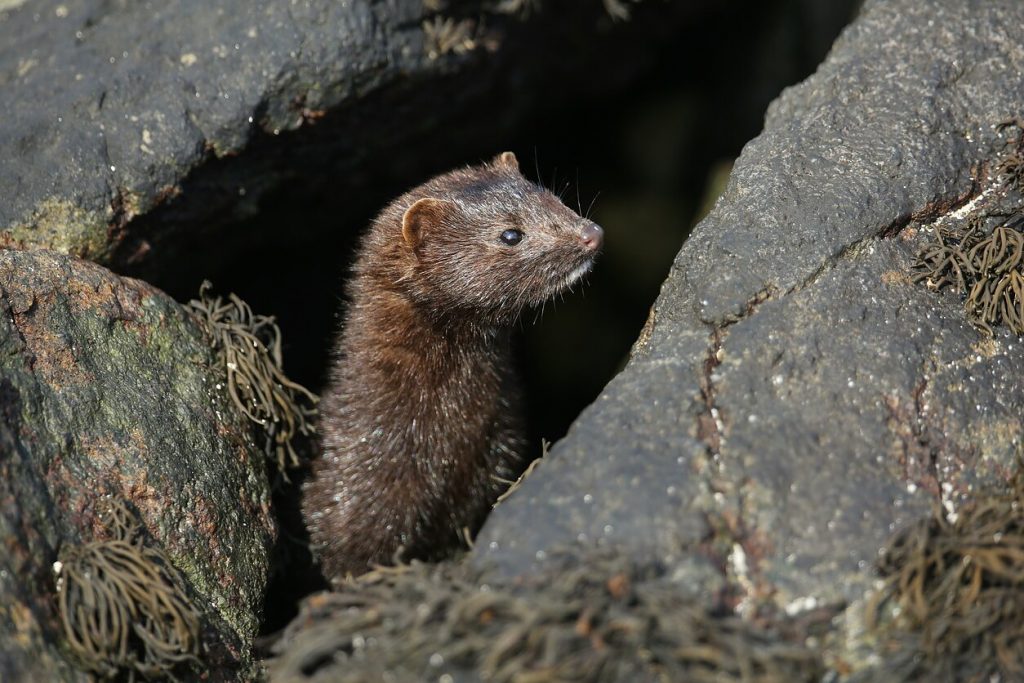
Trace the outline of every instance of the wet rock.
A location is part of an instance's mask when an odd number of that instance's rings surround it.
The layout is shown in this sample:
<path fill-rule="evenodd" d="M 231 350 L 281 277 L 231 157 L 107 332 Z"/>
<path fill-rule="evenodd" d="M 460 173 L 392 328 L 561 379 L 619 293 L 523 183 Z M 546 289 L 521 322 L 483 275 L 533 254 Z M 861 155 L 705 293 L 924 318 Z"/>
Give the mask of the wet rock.
<path fill-rule="evenodd" d="M 952 513 L 982 483 L 1005 482 L 1021 449 L 1024 363 L 1019 338 L 999 328 L 992 339 L 967 323 L 959 296 L 912 284 L 914 258 L 936 223 L 978 214 L 980 198 L 1003 187 L 994 173 L 1008 137 L 996 125 L 1021 111 L 1024 54 L 1024 5 L 967 6 L 954 0 L 922 2 L 867 2 L 815 75 L 787 91 L 769 108 L 763 133 L 747 145 L 718 204 L 682 248 L 628 365 L 519 489 L 494 511 L 476 542 L 475 561 L 512 574 L 537 571 L 552 549 L 573 544 L 622 545 L 637 554 L 672 559 L 679 542 L 716 562 L 729 581 L 743 589 L 735 607 L 744 612 L 766 605 L 793 613 L 821 604 L 856 604 L 872 584 L 879 551 L 894 531 L 923 517 L 936 501 Z M 1004 211 L 1020 211 L 1021 201 L 1008 196 Z"/>
<path fill-rule="evenodd" d="M 50 252 L 0 250 L 0 536 L 6 545 L 0 559 L 0 670 L 3 680 L 82 680 L 67 661 L 55 598 L 54 562 L 65 548 L 93 540 L 103 533 L 100 515 L 107 501 L 124 501 L 136 512 L 146 531 L 187 578 L 189 596 L 203 614 L 203 659 L 211 680 L 234 680 L 253 667 L 250 651 L 269 566 L 268 553 L 276 532 L 269 510 L 269 491 L 262 453 L 252 444 L 249 425 L 242 421 L 218 385 L 208 342 L 185 309 L 146 283 L 116 276 L 98 265 Z"/>

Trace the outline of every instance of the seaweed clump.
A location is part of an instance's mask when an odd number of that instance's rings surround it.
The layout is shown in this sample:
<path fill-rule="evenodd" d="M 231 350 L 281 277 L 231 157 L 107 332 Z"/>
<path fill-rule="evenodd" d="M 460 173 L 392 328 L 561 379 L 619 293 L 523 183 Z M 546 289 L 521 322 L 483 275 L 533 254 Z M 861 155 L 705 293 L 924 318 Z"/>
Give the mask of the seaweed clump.
<path fill-rule="evenodd" d="M 266 436 L 265 452 L 275 463 L 279 472 L 287 479 L 286 470 L 303 464 L 294 443 L 299 433 L 309 438 L 315 431 L 314 419 L 319 398 L 304 387 L 290 380 L 284 373 L 280 331 L 273 317 L 254 314 L 248 304 L 232 293 L 226 299 L 210 295 L 211 283 L 205 280 L 200 289 L 199 298 L 189 302 L 188 306 L 202 326 L 212 338 L 214 351 L 225 369 L 228 394 L 240 411 L 262 428 Z"/>
<path fill-rule="evenodd" d="M 997 174 L 1004 178 L 1007 184 L 1014 187 L 1020 192 L 1024 192 L 1024 119 L 1016 117 L 1001 123 L 996 130 L 1004 130 L 1011 127 L 1018 128 L 1017 136 L 1007 141 L 1006 146 L 1011 147 L 1012 151 L 1008 155 L 996 168 Z"/>
<path fill-rule="evenodd" d="M 825 669 L 817 654 L 775 628 L 757 626 L 724 609 L 711 611 L 657 566 L 639 566 L 625 556 L 609 553 L 563 562 L 542 575 L 510 585 L 491 583 L 479 572 L 464 565 L 411 565 L 378 569 L 340 585 L 338 593 L 322 593 L 308 600 L 275 648 L 278 654 L 269 667 L 271 681 L 424 681 L 484 680 L 496 682 L 552 683 L 556 681 L 663 681 L 781 683 L 821 680 Z"/>
<path fill-rule="evenodd" d="M 935 227 L 935 242 L 925 247 L 918 255 L 915 267 L 921 271 L 914 278 L 915 282 L 925 281 L 929 288 L 937 290 L 950 286 L 960 293 L 966 293 L 965 308 L 968 321 L 991 335 L 994 326 L 1003 324 L 1016 334 L 1024 334 L 1024 234 L 1020 229 L 1024 224 L 1024 215 L 1019 217 L 985 234 L 979 219 L 971 220 L 963 233 Z"/>
<path fill-rule="evenodd" d="M 915 283 L 924 281 L 933 291 L 951 287 L 964 297 L 965 314 L 969 322 L 992 336 L 994 326 L 1004 325 L 1017 335 L 1024 333 L 1024 215 L 1020 215 L 1020 204 L 1024 190 L 1024 119 L 1017 117 L 1001 122 L 996 128 L 999 132 L 1015 127 L 1018 132 L 1004 143 L 1010 149 L 996 165 L 992 180 L 995 184 L 975 199 L 980 204 L 971 210 L 975 213 L 966 222 L 963 228 L 945 226 L 939 221 L 934 226 L 934 240 L 919 251 L 914 266 L 919 272 L 914 278 Z M 986 229 L 986 220 L 993 217 L 1004 218 L 991 230 Z M 981 204 L 989 205 L 986 210 L 978 211 Z M 1004 217 L 1019 214 L 1008 221 Z"/>
<path fill-rule="evenodd" d="M 474 36 L 477 23 L 470 19 L 465 19 L 458 21 L 449 17 L 436 16 L 423 22 L 424 40 L 425 49 L 429 58 L 433 60 L 450 53 L 462 55 L 472 51 L 478 46 Z"/>
<path fill-rule="evenodd" d="M 525 19 L 541 8 L 542 0 L 500 0 L 493 10 L 500 13 L 519 15 Z M 631 18 L 631 10 L 629 5 L 640 2 L 640 0 L 602 0 L 606 12 L 613 20 L 626 21 Z"/>
<path fill-rule="evenodd" d="M 878 566 L 885 583 L 869 605 L 868 623 L 879 635 L 884 663 L 884 681 L 934 680 L 978 681 L 999 680 L 1021 680 L 1024 676 L 1024 623 L 1019 616 L 1024 612 L 1024 474 L 1019 469 L 1008 489 L 979 497 L 949 517 L 937 502 L 933 514 L 892 537 Z"/>
<path fill-rule="evenodd" d="M 145 543 L 142 528 L 122 501 L 115 501 L 106 512 L 108 539 L 64 547 L 55 566 L 58 609 L 67 644 L 75 657 L 85 668 L 109 679 L 125 673 L 132 682 L 138 673 L 146 678 L 174 678 L 174 671 L 184 663 L 199 663 L 199 613 L 184 591 L 182 578 L 162 551 Z"/>

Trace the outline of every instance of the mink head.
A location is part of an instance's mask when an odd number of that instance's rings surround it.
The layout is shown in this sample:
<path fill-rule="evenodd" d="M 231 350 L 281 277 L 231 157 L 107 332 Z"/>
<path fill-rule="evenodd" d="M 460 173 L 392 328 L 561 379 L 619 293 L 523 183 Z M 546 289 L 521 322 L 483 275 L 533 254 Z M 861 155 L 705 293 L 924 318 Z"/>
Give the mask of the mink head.
<path fill-rule="evenodd" d="M 539 305 L 569 288 L 590 270 L 604 238 L 600 227 L 566 207 L 554 194 L 522 177 L 514 154 L 505 151 L 489 163 L 453 171 L 433 179 L 397 201 L 395 208 L 401 211 L 401 245 L 403 268 L 401 280 L 411 298 L 441 315 L 467 316 L 482 323 L 509 324 L 527 307 Z"/>

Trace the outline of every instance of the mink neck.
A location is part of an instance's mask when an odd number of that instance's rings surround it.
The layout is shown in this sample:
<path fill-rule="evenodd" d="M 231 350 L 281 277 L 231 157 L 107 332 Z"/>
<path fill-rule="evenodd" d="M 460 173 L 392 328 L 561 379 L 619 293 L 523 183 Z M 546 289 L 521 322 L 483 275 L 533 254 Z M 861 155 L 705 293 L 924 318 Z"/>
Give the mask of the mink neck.
<path fill-rule="evenodd" d="M 478 359 L 490 359 L 507 354 L 511 329 L 508 325 L 465 310 L 448 310 L 415 300 L 399 289 L 378 287 L 376 297 L 355 296 L 346 329 L 350 345 L 356 336 L 371 336 L 370 344 L 356 344 L 360 347 L 382 349 L 406 349 L 433 369 L 462 361 L 474 362 Z"/>

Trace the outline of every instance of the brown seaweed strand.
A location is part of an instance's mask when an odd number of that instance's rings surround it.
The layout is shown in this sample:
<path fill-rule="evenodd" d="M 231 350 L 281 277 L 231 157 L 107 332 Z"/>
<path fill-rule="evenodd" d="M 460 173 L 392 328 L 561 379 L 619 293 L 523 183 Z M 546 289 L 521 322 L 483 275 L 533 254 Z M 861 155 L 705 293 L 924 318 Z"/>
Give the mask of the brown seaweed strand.
<path fill-rule="evenodd" d="M 112 677 L 127 670 L 131 681 L 137 672 L 146 677 L 173 677 L 173 668 L 184 662 L 198 662 L 200 615 L 182 589 L 182 579 L 163 552 L 144 543 L 141 525 L 135 521 L 123 501 L 115 501 L 102 515 L 113 538 L 65 548 L 62 555 L 57 588 L 59 613 L 69 648 L 85 667 L 105 677 Z"/>
<path fill-rule="evenodd" d="M 987 236 L 981 236 L 979 221 L 972 221 L 963 235 L 959 237 L 937 228 L 935 232 L 935 241 L 920 251 L 915 265 L 920 271 L 913 279 L 918 282 L 924 280 L 930 288 L 938 290 L 951 285 L 960 293 L 966 293 L 964 304 L 967 320 L 991 336 L 994 326 L 1004 325 L 1017 334 L 1024 334 L 1024 237 L 1024 233 L 1009 225 L 998 226 Z"/>
<path fill-rule="evenodd" d="M 868 625 L 903 645 L 903 656 L 910 662 L 917 680 L 928 680 L 927 671 L 956 676 L 950 666 L 974 667 L 972 679 L 981 680 L 1000 673 L 1008 679 L 1016 679 L 1024 670 L 1024 627 L 1019 616 L 1024 607 L 1024 475 L 1019 470 L 1007 491 L 978 493 L 974 502 L 962 506 L 953 522 L 947 518 L 945 510 L 937 503 L 931 516 L 899 533 L 890 541 L 879 569 L 885 580 L 884 588 L 869 602 Z M 894 619 L 882 627 L 879 618 L 885 604 L 898 606 Z M 917 634 L 908 640 L 904 634 Z"/>
<path fill-rule="evenodd" d="M 315 432 L 314 419 L 318 397 L 304 387 L 292 381 L 284 374 L 280 330 L 272 317 L 254 314 L 248 304 L 233 293 L 226 299 L 209 295 L 210 283 L 205 281 L 200 289 L 200 298 L 188 304 L 213 340 L 213 346 L 225 369 L 228 394 L 235 405 L 248 419 L 263 428 L 266 438 L 264 449 L 268 456 L 274 459 L 282 476 L 287 468 L 302 465 L 293 443 L 297 434 L 308 436 Z"/>
<path fill-rule="evenodd" d="M 818 656 L 798 642 L 790 642 L 772 630 L 759 628 L 735 616 L 711 613 L 697 600 L 659 574 L 610 554 L 561 567 L 521 593 L 495 584 L 482 589 L 476 576 L 461 571 L 416 564 L 398 568 L 379 569 L 341 586 L 340 592 L 318 597 L 315 608 L 294 622 L 282 644 L 288 646 L 271 668 L 272 677 L 304 676 L 310 679 L 341 680 L 347 675 L 376 674 L 366 680 L 381 680 L 385 672 L 401 681 L 404 667 L 433 659 L 474 673 L 470 678 L 503 683 L 551 683 L 566 681 L 664 680 L 668 681 L 774 683 L 822 680 L 823 670 Z M 441 670 L 412 679 L 435 680 Z"/>

